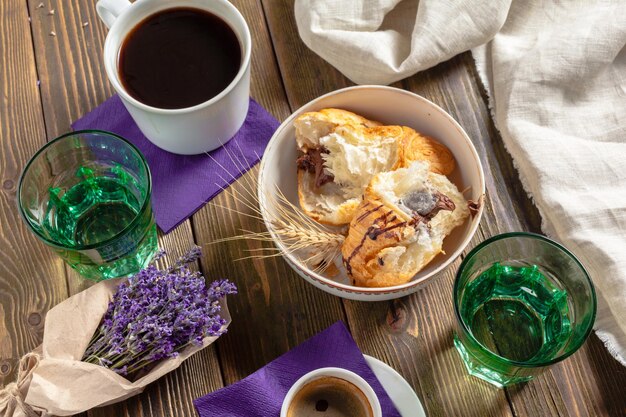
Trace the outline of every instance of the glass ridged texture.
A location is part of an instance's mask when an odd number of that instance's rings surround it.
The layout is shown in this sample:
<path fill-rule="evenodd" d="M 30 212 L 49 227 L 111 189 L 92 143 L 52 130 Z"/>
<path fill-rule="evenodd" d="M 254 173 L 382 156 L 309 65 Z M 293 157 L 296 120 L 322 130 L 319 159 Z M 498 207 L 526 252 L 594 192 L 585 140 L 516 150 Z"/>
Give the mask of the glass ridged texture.
<path fill-rule="evenodd" d="M 157 251 L 157 235 L 151 207 L 151 178 L 147 163 L 137 148 L 119 136 L 106 132 L 93 130 L 72 132 L 50 142 L 37 152 L 28 163 L 20 179 L 18 190 L 18 202 L 21 214 L 32 231 L 84 277 L 95 281 L 134 274 L 147 265 Z"/>
<path fill-rule="evenodd" d="M 530 380 L 546 366 L 564 359 L 576 351 L 589 335 L 595 319 L 596 309 L 596 298 L 591 280 L 580 262 L 566 249 L 557 243 L 540 235 L 525 233 L 510 233 L 496 236 L 482 243 L 468 254 L 457 273 L 454 289 L 454 302 L 458 325 L 454 342 L 470 374 L 474 375 L 500 387 Z"/>

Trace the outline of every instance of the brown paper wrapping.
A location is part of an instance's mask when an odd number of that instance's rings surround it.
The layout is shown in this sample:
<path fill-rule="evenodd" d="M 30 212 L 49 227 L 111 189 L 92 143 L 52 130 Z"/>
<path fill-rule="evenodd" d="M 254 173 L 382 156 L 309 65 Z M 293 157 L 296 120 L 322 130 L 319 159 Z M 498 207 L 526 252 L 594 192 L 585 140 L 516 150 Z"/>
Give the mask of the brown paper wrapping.
<path fill-rule="evenodd" d="M 105 367 L 80 361 L 91 338 L 98 327 L 112 297 L 122 279 L 114 279 L 101 282 L 57 305 L 47 313 L 44 334 L 43 344 L 20 361 L 20 370 L 17 383 L 10 384 L 0 392 L 0 416 L 11 417 L 29 417 L 42 414 L 47 415 L 66 416 L 76 414 L 95 407 L 116 403 L 139 393 L 149 384 L 175 369 L 188 357 L 214 342 L 218 337 L 206 337 L 202 346 L 191 346 L 182 351 L 178 357 L 162 360 L 143 377 L 133 383 Z M 230 324 L 230 316 L 224 299 L 222 305 L 222 317 L 227 320 L 226 327 Z"/>

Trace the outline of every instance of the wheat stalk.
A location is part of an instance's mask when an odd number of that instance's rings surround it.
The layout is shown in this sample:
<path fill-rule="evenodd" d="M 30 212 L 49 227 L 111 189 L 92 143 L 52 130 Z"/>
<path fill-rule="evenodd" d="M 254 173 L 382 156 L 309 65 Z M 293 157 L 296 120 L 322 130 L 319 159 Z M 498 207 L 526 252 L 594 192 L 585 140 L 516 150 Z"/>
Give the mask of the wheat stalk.
<path fill-rule="evenodd" d="M 217 184 L 221 189 L 236 201 L 252 212 L 242 212 L 236 208 L 224 206 L 214 201 L 209 202 L 212 206 L 245 216 L 260 222 L 269 224 L 273 234 L 268 230 L 258 232 L 241 229 L 239 235 L 219 239 L 211 242 L 213 244 L 242 240 L 251 240 L 274 244 L 277 238 L 280 242 L 280 245 L 248 250 L 251 254 L 237 260 L 250 259 L 263 259 L 278 256 L 286 253 L 292 255 L 315 272 L 323 272 L 334 263 L 335 258 L 340 254 L 340 249 L 346 237 L 342 234 L 330 231 L 312 219 L 297 206 L 292 203 L 275 184 L 273 192 L 269 192 L 262 206 L 256 193 L 258 181 L 257 176 L 248 176 L 244 175 L 239 178 L 243 186 L 241 191 L 226 185 Z M 227 149 L 223 148 L 234 165 L 243 170 L 250 170 L 251 166 Z M 207 154 L 232 180 L 236 179 L 230 172 L 208 153 Z M 220 175 L 223 184 L 227 184 L 227 179 Z M 239 147 L 239 151 L 243 156 L 243 151 Z"/>

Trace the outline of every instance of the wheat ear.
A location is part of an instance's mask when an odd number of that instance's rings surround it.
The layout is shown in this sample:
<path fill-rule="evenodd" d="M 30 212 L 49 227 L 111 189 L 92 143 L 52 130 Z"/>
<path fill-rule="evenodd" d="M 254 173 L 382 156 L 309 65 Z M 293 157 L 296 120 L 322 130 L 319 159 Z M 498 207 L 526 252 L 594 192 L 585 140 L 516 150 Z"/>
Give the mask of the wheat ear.
<path fill-rule="evenodd" d="M 216 207 L 251 218 L 263 223 L 266 219 L 274 234 L 269 231 L 257 232 L 242 229 L 239 235 L 220 239 L 210 242 L 214 244 L 237 240 L 253 240 L 263 242 L 275 243 L 276 238 L 280 241 L 280 245 L 248 250 L 252 255 L 239 259 L 261 259 L 277 256 L 286 253 L 293 256 L 316 272 L 322 272 L 330 266 L 338 255 L 345 238 L 343 234 L 333 232 L 326 229 L 307 215 L 298 207 L 289 201 L 282 191 L 276 185 L 273 192 L 269 192 L 262 208 L 256 193 L 258 178 L 244 175 L 241 177 L 243 186 L 241 191 L 225 185 L 217 184 L 220 188 L 236 201 L 252 212 L 239 211 L 236 207 L 227 207 L 213 201 L 209 203 Z M 224 149 L 232 163 L 240 169 L 249 170 L 251 166 L 225 147 Z M 207 154 L 225 173 L 231 180 L 235 180 L 234 176 L 223 166 L 209 154 Z M 228 180 L 220 175 L 223 184 L 227 184 Z M 268 218 L 263 218 L 263 210 Z M 239 148 L 239 152 L 243 155 L 243 151 Z"/>

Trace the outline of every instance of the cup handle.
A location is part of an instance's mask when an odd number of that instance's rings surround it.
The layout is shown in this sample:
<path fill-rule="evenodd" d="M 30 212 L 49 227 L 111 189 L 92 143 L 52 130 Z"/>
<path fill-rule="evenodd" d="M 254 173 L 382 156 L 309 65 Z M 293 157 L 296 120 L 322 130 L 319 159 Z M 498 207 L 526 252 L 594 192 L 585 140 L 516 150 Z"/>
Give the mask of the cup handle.
<path fill-rule="evenodd" d="M 96 5 L 96 9 L 99 16 L 103 23 L 109 28 L 111 27 L 117 18 L 127 7 L 131 6 L 131 3 L 127 0 L 99 0 Z"/>

